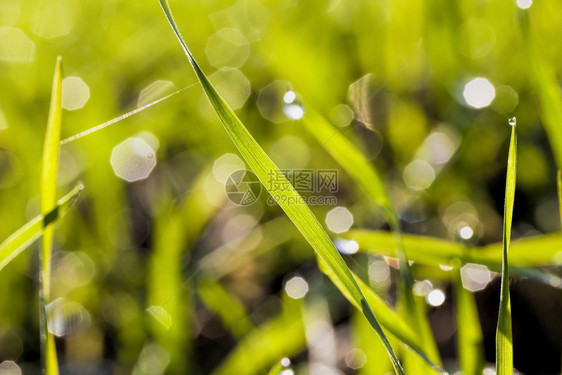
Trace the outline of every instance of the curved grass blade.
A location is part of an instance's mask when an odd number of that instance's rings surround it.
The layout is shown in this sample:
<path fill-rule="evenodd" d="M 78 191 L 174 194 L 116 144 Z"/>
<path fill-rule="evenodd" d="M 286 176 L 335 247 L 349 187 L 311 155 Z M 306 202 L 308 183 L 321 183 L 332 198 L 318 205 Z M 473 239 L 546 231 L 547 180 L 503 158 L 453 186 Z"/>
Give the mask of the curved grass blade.
<path fill-rule="evenodd" d="M 56 207 L 56 182 L 59 154 L 59 145 L 62 117 L 62 57 L 57 58 L 53 82 L 49 115 L 43 151 L 41 174 L 41 212 L 44 216 Z M 47 318 L 45 307 L 50 299 L 51 258 L 54 233 L 53 225 L 47 225 L 43 231 L 41 259 L 40 290 L 42 343 L 44 339 L 44 363 L 46 375 L 55 375 L 59 374 L 54 338 L 47 328 Z"/>
<path fill-rule="evenodd" d="M 342 258 L 310 209 L 304 202 L 301 197 L 258 144 L 246 128 L 218 93 L 200 68 L 184 41 L 174 21 L 167 0 L 158 0 L 167 18 L 206 94 L 226 131 L 252 170 L 314 249 L 320 258 L 326 265 L 332 280 L 355 307 L 359 308 L 367 318 L 385 345 L 397 373 L 404 374 L 403 369 L 371 309 Z M 267 186 L 272 174 L 276 176 L 276 186 Z"/>
<path fill-rule="evenodd" d="M 35 241 L 43 234 L 43 229 L 63 217 L 68 211 L 78 196 L 83 187 L 80 183 L 69 192 L 69 193 L 59 200 L 56 206 L 49 212 L 45 215 L 38 215 L 8 237 L 5 241 L 0 244 L 0 270 L 1 270 Z"/>
<path fill-rule="evenodd" d="M 502 266 L 501 291 L 498 321 L 496 335 L 496 370 L 498 375 L 513 375 L 513 353 L 511 311 L 509 287 L 508 253 L 511 234 L 511 229 L 514 200 L 516 177 L 516 162 L 517 158 L 516 149 L 516 129 L 515 118 L 509 121 L 512 127 L 508 157 L 505 196 L 504 216 L 503 239 Z"/>
<path fill-rule="evenodd" d="M 484 352 L 482 331 L 478 315 L 474 294 L 463 287 L 459 271 L 456 271 L 457 276 L 455 281 L 456 301 L 457 333 L 457 337 L 460 368 L 463 374 L 468 375 L 481 375 L 484 369 L 484 365 L 485 359 Z"/>
<path fill-rule="evenodd" d="M 418 333 L 422 341 L 424 350 L 434 362 L 440 363 L 439 354 L 422 304 L 416 301 L 412 291 L 413 287 L 413 281 L 409 267 L 408 258 L 404 249 L 399 219 L 380 176 L 376 169 L 358 149 L 344 135 L 322 116 L 312 109 L 308 108 L 306 113 L 301 120 L 305 127 L 318 141 L 322 146 L 365 192 L 370 199 L 381 209 L 392 230 L 395 240 L 394 244 L 400 264 L 399 304 L 404 308 L 405 318 L 409 320 L 411 325 L 419 327 Z M 432 372 L 414 357 L 408 361 L 419 372 Z"/>

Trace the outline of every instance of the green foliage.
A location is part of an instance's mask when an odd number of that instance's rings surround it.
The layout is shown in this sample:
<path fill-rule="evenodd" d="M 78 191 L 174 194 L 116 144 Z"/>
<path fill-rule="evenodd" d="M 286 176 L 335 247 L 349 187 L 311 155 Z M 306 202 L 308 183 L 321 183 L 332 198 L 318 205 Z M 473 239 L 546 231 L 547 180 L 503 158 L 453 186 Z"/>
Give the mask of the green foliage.
<path fill-rule="evenodd" d="M 511 375 L 513 372 L 513 348 L 511 310 L 509 283 L 508 252 L 510 244 L 512 220 L 515 193 L 517 150 L 516 126 L 514 121 L 512 125 L 508 158 L 505 197 L 503 237 L 502 266 L 502 275 L 499 312 L 496 336 L 496 359 L 497 373 L 501 375 Z"/>
<path fill-rule="evenodd" d="M 59 147 L 62 119 L 62 58 L 58 57 L 56 64 L 51 95 L 51 101 L 43 151 L 41 174 L 41 214 L 46 215 L 54 209 L 56 204 L 56 180 L 59 157 Z M 51 269 L 54 232 L 54 226 L 51 224 L 46 226 L 43 230 L 41 259 L 42 265 L 40 276 L 41 286 L 40 297 L 42 324 L 42 334 L 44 362 L 46 375 L 58 375 L 59 371 L 54 337 L 47 327 L 47 313 L 45 306 L 50 302 L 51 288 Z"/>

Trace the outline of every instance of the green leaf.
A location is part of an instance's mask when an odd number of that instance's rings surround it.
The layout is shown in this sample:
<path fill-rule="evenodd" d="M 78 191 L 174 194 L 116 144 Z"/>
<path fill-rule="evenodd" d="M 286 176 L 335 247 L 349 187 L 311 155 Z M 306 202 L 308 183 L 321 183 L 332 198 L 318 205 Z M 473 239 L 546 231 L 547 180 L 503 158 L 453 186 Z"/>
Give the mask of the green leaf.
<path fill-rule="evenodd" d="M 512 129 L 509 149 L 507 170 L 505 194 L 503 237 L 502 270 L 500 302 L 498 321 L 496 336 L 496 370 L 498 375 L 513 375 L 513 350 L 512 335 L 511 312 L 509 286 L 508 252 L 510 241 L 516 178 L 516 146 L 517 142 L 516 137 L 516 125 L 512 124 Z"/>
<path fill-rule="evenodd" d="M 458 350 L 461 371 L 465 375 L 481 375 L 484 368 L 485 361 L 482 332 L 475 300 L 473 293 L 467 290 L 463 287 L 459 271 L 455 271 L 457 276 L 455 281 L 456 301 L 457 333 Z"/>
<path fill-rule="evenodd" d="M 56 182 L 59 154 L 59 146 L 62 116 L 62 59 L 59 55 L 56 64 L 52 89 L 49 115 L 43 151 L 41 174 L 41 211 L 44 216 L 56 207 Z M 42 322 L 42 335 L 45 339 L 44 353 L 45 369 L 47 375 L 55 375 L 59 374 L 54 338 L 47 328 L 47 318 L 45 307 L 50 301 L 50 293 L 51 263 L 54 229 L 53 225 L 47 225 L 43 231 L 42 246 L 42 265 L 40 278 L 41 286 L 40 294 Z"/>
<path fill-rule="evenodd" d="M 71 191 L 58 201 L 57 205 L 49 212 L 45 215 L 38 215 L 23 226 L 7 238 L 0 246 L 0 270 L 1 270 L 35 241 L 43 234 L 43 229 L 63 217 L 68 211 L 76 199 L 83 187 L 80 183 Z"/>
<path fill-rule="evenodd" d="M 219 94 L 202 71 L 184 41 L 174 21 L 167 0 L 158 0 L 167 18 L 206 94 L 226 131 L 252 170 L 284 211 L 311 245 L 329 270 L 328 274 L 336 285 L 355 307 L 361 310 L 367 318 L 385 345 L 396 372 L 400 374 L 404 373 L 400 363 L 366 300 L 342 258 L 310 209 L 304 202 L 302 198 L 282 174 Z M 276 179 L 276 183 L 268 186 L 272 173 Z"/>

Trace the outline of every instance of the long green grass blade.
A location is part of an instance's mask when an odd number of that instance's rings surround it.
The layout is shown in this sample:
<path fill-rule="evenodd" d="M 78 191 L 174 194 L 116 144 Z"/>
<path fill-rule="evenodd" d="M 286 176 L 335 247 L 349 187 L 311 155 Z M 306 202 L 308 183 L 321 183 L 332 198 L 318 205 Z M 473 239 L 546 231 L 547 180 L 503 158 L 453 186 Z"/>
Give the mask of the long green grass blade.
<path fill-rule="evenodd" d="M 413 283 L 406 253 L 404 249 L 400 225 L 397 214 L 390 200 L 379 173 L 361 152 L 345 136 L 320 114 L 309 108 L 301 121 L 310 133 L 314 136 L 322 146 L 344 169 L 382 211 L 391 228 L 395 238 L 396 252 L 400 261 L 399 304 L 403 307 L 406 319 L 410 320 L 411 325 L 420 327 L 417 332 L 420 336 L 425 351 L 434 362 L 440 363 L 439 355 L 423 306 L 416 301 L 412 291 Z M 431 369 L 423 368 L 423 363 L 419 362 L 417 358 L 413 357 L 409 361 L 418 373 L 431 373 Z"/>
<path fill-rule="evenodd" d="M 475 300 L 473 293 L 467 290 L 463 287 L 459 271 L 455 271 L 457 275 L 455 282 L 456 300 L 457 334 L 457 343 L 458 341 L 457 351 L 459 354 L 460 368 L 463 374 L 468 375 L 481 375 L 484 368 L 485 359 L 484 355 L 483 338 Z"/>
<path fill-rule="evenodd" d="M 509 287 L 508 253 L 511 233 L 511 228 L 514 200 L 516 177 L 516 143 L 517 145 L 515 119 L 511 119 L 510 123 L 512 127 L 508 158 L 505 195 L 504 219 L 503 238 L 502 271 L 501 290 L 498 322 L 496 336 L 496 371 L 498 375 L 513 375 L 513 353 L 511 311 Z"/>
<path fill-rule="evenodd" d="M 54 209 L 56 204 L 56 182 L 59 154 L 59 146 L 62 116 L 62 59 L 58 56 L 54 75 L 49 115 L 43 151 L 41 174 L 41 211 L 44 216 Z M 45 371 L 47 375 L 55 375 L 59 374 L 54 338 L 47 328 L 47 319 L 45 306 L 50 300 L 51 259 L 54 233 L 54 228 L 51 224 L 44 229 L 42 241 L 42 265 L 40 278 L 41 286 L 41 304 L 42 326 L 45 342 L 44 351 Z"/>
<path fill-rule="evenodd" d="M 0 244 L 0 271 L 15 258 L 20 254 L 42 235 L 43 229 L 63 217 L 68 211 L 78 196 L 83 186 L 80 184 L 58 201 L 57 205 L 49 212 L 45 215 L 38 215 L 8 237 L 5 241 Z"/>
<path fill-rule="evenodd" d="M 499 272 L 501 267 L 502 249 L 502 243 L 496 243 L 480 247 L 468 246 L 447 240 L 427 236 L 403 234 L 404 244 L 410 260 L 424 264 L 436 266 L 440 264 L 454 266 L 459 259 L 462 265 L 469 263 L 479 263 L 493 268 Z M 559 264 L 556 255 L 562 246 L 562 236 L 557 233 L 519 239 L 514 241 L 510 245 L 510 270 L 515 266 L 524 267 Z M 383 231 L 358 229 L 342 234 L 343 237 L 357 241 L 361 250 L 378 255 L 396 256 L 395 239 L 392 233 Z"/>
<path fill-rule="evenodd" d="M 393 363 L 396 372 L 400 374 L 404 373 L 400 363 L 366 300 L 342 258 L 310 209 L 304 202 L 298 193 L 287 180 L 251 135 L 246 128 L 218 93 L 201 69 L 183 40 L 173 18 L 167 0 L 158 0 L 169 22 L 216 113 L 219 117 L 226 131 L 252 170 L 314 249 L 320 258 L 325 264 L 333 281 L 352 304 L 363 312 L 385 345 Z M 281 182 L 275 186 L 269 186 L 268 182 L 273 173 L 276 177 L 276 182 Z"/>

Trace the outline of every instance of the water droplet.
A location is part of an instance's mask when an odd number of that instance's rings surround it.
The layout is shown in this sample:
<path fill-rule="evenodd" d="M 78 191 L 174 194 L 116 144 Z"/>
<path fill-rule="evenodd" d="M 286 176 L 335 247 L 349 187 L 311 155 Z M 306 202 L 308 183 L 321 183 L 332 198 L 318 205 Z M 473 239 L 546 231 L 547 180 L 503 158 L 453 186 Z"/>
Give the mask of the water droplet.
<path fill-rule="evenodd" d="M 296 95 L 294 91 L 290 90 L 286 92 L 283 97 L 283 101 L 288 104 L 293 103 L 296 99 Z"/>
<path fill-rule="evenodd" d="M 289 367 L 291 364 L 291 360 L 288 358 L 286 357 L 281 359 L 281 365 L 285 367 Z"/>
<path fill-rule="evenodd" d="M 301 119 L 304 115 L 304 109 L 300 102 L 297 100 L 297 95 L 294 91 L 290 90 L 283 95 L 283 111 L 286 116 L 290 119 L 295 120 Z"/>
<path fill-rule="evenodd" d="M 288 104 L 283 107 L 284 114 L 290 119 L 294 120 L 298 120 L 302 118 L 304 115 L 304 111 L 303 107 L 299 104 L 293 104 L 295 103 L 291 104 Z"/>
<path fill-rule="evenodd" d="M 509 119 L 508 122 L 510 126 L 516 126 L 516 117 L 513 117 Z"/>
<path fill-rule="evenodd" d="M 284 103 L 283 99 L 287 92 L 289 92 L 291 87 L 291 83 L 286 81 L 277 80 L 270 83 L 260 90 L 257 101 L 258 109 L 262 117 L 274 123 L 279 123 L 286 122 L 287 118 L 283 111 Z"/>

